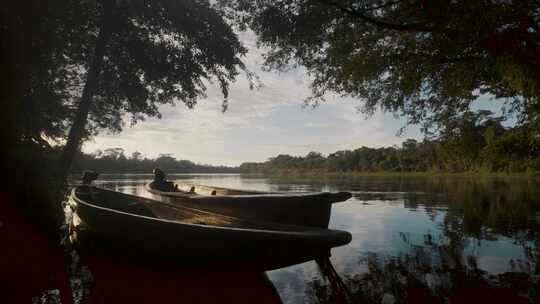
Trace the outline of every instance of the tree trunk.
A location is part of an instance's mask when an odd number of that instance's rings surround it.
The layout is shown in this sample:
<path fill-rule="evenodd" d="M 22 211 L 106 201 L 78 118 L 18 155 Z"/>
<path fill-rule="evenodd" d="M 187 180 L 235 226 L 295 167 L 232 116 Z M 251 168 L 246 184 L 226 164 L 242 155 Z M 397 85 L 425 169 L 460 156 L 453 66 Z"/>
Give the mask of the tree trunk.
<path fill-rule="evenodd" d="M 107 43 L 110 35 L 110 30 L 107 26 L 107 16 L 111 9 L 104 5 L 103 10 L 101 26 L 98 36 L 93 56 L 87 73 L 87 77 L 81 98 L 74 120 L 73 124 L 69 132 L 68 138 L 59 160 L 60 174 L 60 178 L 65 181 L 69 173 L 73 160 L 81 145 L 84 134 L 90 107 L 98 85 L 98 77 L 101 71 L 105 49 Z M 105 3 L 110 2 L 105 0 Z"/>

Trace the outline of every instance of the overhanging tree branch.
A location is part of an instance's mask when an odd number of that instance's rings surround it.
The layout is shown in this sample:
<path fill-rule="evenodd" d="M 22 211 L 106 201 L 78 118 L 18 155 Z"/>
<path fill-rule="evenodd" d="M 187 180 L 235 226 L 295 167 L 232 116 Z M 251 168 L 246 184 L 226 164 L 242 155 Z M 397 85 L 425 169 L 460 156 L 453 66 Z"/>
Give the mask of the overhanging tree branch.
<path fill-rule="evenodd" d="M 377 26 L 381 28 L 400 31 L 432 32 L 436 32 L 439 28 L 435 26 L 429 26 L 427 22 L 419 22 L 404 24 L 391 23 L 369 16 L 364 13 L 368 11 L 365 11 L 359 11 L 351 7 L 346 7 L 339 3 L 334 1 L 320 0 L 323 4 L 326 4 L 332 6 L 347 14 L 360 19 Z M 384 5 L 377 7 L 367 9 L 369 11 L 386 7 L 395 4 L 400 1 L 390 2 Z"/>
<path fill-rule="evenodd" d="M 397 4 L 401 2 L 402 2 L 402 0 L 398 0 L 396 1 L 392 1 L 376 6 L 372 6 L 368 8 L 366 8 L 362 10 L 364 13 L 373 11 L 384 8 Z"/>

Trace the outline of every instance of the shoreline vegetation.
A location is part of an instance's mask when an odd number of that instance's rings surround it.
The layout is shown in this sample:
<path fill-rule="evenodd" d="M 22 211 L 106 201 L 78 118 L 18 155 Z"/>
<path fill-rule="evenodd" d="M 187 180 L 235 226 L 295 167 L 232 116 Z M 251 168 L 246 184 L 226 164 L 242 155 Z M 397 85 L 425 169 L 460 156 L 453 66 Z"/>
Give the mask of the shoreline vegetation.
<path fill-rule="evenodd" d="M 538 175 L 540 171 L 540 142 L 530 130 L 519 127 L 506 127 L 502 125 L 502 119 L 494 116 L 490 111 L 480 111 L 476 113 L 470 112 L 453 118 L 451 123 L 442 127 L 437 134 L 425 134 L 424 140 L 407 139 L 399 146 L 372 148 L 363 146 L 353 150 L 342 150 L 324 155 L 320 152 L 312 151 L 303 156 L 293 156 L 282 153 L 263 162 L 246 162 L 236 167 L 218 166 L 198 164 L 188 160 L 178 160 L 170 154 L 160 154 L 156 159 L 149 159 L 137 151 L 126 157 L 123 148 L 110 148 L 89 154 L 80 153 L 76 156 L 73 171 L 93 170 L 102 173 L 150 173 L 157 166 L 166 172 L 199 173 L 259 173 L 281 175 L 353 176 L 358 175 L 407 175 L 411 176 L 456 175 L 464 176 L 471 175 L 488 175 L 497 176 L 520 175 Z"/>
<path fill-rule="evenodd" d="M 334 172 L 322 171 L 284 171 L 266 172 L 262 172 L 259 174 L 264 174 L 272 176 L 311 177 L 540 177 L 540 172 L 471 172 L 452 172 L 430 171 L 407 172 L 391 171 L 374 171 L 370 172 L 364 171 Z"/>
<path fill-rule="evenodd" d="M 441 143 L 435 143 L 431 141 L 418 142 L 412 139 L 407 139 L 400 148 L 395 147 L 375 148 L 362 147 L 351 151 L 339 151 L 325 156 L 317 152 L 311 152 L 304 156 L 293 156 L 282 154 L 271 158 L 264 162 L 257 162 L 243 163 L 239 166 L 221 166 L 198 164 L 188 160 L 178 160 L 169 154 L 163 154 L 154 159 L 143 157 L 138 151 L 127 157 L 122 148 L 111 148 L 89 154 L 82 153 L 77 156 L 74 167 L 74 173 L 80 173 L 86 170 L 92 170 L 102 174 L 151 174 L 154 168 L 160 168 L 169 174 L 198 173 L 229 173 L 262 174 L 278 176 L 333 177 L 376 176 L 431 177 L 441 176 L 456 177 L 480 176 L 484 177 L 533 177 L 540 176 L 540 158 L 493 160 L 495 156 L 481 157 L 479 152 L 477 159 L 466 162 L 461 154 L 449 154 Z"/>
<path fill-rule="evenodd" d="M 524 178 L 540 178 L 540 172 L 439 172 L 435 171 L 417 172 L 380 171 L 368 172 L 357 171 L 343 172 L 313 171 L 290 171 L 281 170 L 283 171 L 263 172 L 244 172 L 240 171 L 232 172 L 176 172 L 172 171 L 167 173 L 168 175 L 195 174 L 236 174 L 259 175 L 263 175 L 279 177 L 299 177 L 314 178 L 318 177 L 323 178 L 357 177 L 461 177 L 465 178 L 470 177 Z M 103 172 L 104 175 L 109 174 L 113 175 L 116 174 L 151 175 L 153 172 Z M 81 174 L 83 172 L 75 172 L 74 175 Z"/>

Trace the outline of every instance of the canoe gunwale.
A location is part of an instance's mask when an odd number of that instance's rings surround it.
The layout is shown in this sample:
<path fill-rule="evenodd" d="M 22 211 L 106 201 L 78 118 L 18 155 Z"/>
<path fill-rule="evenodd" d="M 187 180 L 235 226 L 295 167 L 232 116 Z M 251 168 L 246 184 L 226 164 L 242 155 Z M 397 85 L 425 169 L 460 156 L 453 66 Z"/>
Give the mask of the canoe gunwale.
<path fill-rule="evenodd" d="M 352 195 L 348 192 L 282 192 L 278 193 L 274 192 L 254 192 L 254 194 L 221 195 L 214 195 L 216 196 L 208 195 L 192 194 L 184 191 L 172 192 L 167 192 L 158 190 L 151 188 L 149 183 L 145 184 L 145 189 L 151 193 L 157 195 L 174 198 L 191 199 L 195 200 L 199 199 L 218 198 L 229 198 L 233 199 L 237 198 L 246 199 L 274 198 L 295 199 L 313 199 L 331 203 L 333 204 L 343 202 L 349 199 Z M 225 188 L 217 188 L 220 189 L 227 189 Z"/>

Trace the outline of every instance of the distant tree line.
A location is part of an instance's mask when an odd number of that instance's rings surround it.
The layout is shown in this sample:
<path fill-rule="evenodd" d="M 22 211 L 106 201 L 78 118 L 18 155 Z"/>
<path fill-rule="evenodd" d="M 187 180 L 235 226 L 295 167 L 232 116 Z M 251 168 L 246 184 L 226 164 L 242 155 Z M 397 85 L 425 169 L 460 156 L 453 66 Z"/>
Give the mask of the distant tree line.
<path fill-rule="evenodd" d="M 124 149 L 120 148 L 109 148 L 104 150 L 99 150 L 93 153 L 89 154 L 80 153 L 75 160 L 73 171 L 77 172 L 81 172 L 85 170 L 93 170 L 99 173 L 152 173 L 154 168 L 159 168 L 168 173 L 239 173 L 238 167 L 215 166 L 198 164 L 188 160 L 178 160 L 169 154 L 160 154 L 157 158 L 151 159 L 142 156 L 141 152 L 135 152 L 126 157 Z"/>
<path fill-rule="evenodd" d="M 150 173 L 155 168 L 159 168 L 169 173 L 266 173 L 275 174 L 325 172 L 429 172 L 483 172 L 487 173 L 506 172 L 540 172 L 540 147 L 531 138 L 528 128 L 503 126 L 501 117 L 494 117 L 490 111 L 481 110 L 476 112 L 467 112 L 447 118 L 445 123 L 436 127 L 436 131 L 426 130 L 426 137 L 421 141 L 407 139 L 399 146 L 377 148 L 363 147 L 353 150 L 338 151 L 325 156 L 318 152 L 310 152 L 305 156 L 294 156 L 282 154 L 259 163 L 253 162 L 242 163 L 239 167 L 215 166 L 197 164 L 188 160 L 178 160 L 169 154 L 160 154 L 156 159 L 149 159 L 137 151 L 126 157 L 123 148 L 111 148 L 89 154 L 80 153 L 76 158 L 73 171 L 93 170 L 103 173 Z"/>
<path fill-rule="evenodd" d="M 528 129 L 520 127 L 506 128 L 501 124 L 502 118 L 493 117 L 491 111 L 478 111 L 461 114 L 448 118 L 444 125 L 438 126 L 436 134 L 430 133 L 420 142 L 414 139 L 407 139 L 400 146 L 377 148 L 362 147 L 354 150 L 338 151 L 325 156 L 317 152 L 310 152 L 305 157 L 282 154 L 261 163 L 243 163 L 240 167 L 242 172 L 280 173 L 325 172 L 372 172 L 379 171 L 424 172 L 429 171 L 452 172 L 536 172 L 540 171 L 540 148 L 535 141 L 530 140 L 531 136 Z"/>

